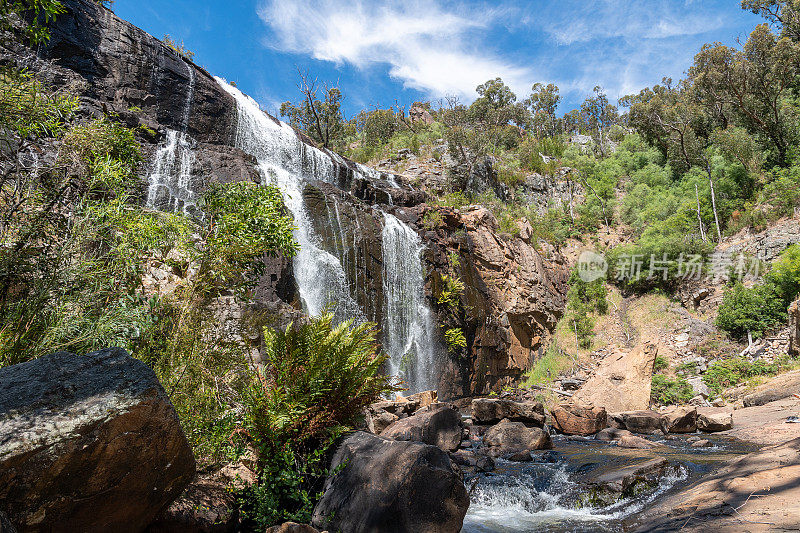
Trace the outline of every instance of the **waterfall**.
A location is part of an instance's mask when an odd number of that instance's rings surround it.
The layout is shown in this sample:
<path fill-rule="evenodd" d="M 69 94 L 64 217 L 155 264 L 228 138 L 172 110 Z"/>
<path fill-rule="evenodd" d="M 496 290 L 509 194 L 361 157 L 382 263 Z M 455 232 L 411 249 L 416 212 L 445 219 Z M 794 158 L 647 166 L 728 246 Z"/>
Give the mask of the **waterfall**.
<path fill-rule="evenodd" d="M 383 332 L 385 339 L 384 347 L 390 358 L 390 372 L 402 377 L 412 392 L 436 388 L 435 369 L 436 354 L 435 325 L 431 311 L 426 304 L 424 292 L 424 273 L 421 256 L 424 247 L 418 234 L 394 216 L 387 213 L 384 217 L 384 226 L 382 231 L 385 307 Z"/>
<path fill-rule="evenodd" d="M 318 315 L 327 309 L 333 311 L 337 320 L 352 319 L 365 322 L 365 317 L 351 293 L 346 273 L 338 257 L 322 249 L 305 208 L 302 192 L 307 180 L 317 180 L 333 183 L 336 177 L 336 167 L 331 157 L 321 151 L 302 142 L 291 127 L 286 124 L 275 120 L 263 113 L 256 102 L 218 77 L 221 86 L 236 99 L 237 107 L 237 127 L 235 137 L 236 146 L 255 157 L 263 174 L 269 182 L 281 190 L 286 205 L 293 215 L 296 228 L 294 235 L 301 248 L 293 262 L 299 293 L 306 312 L 311 315 Z"/>
<path fill-rule="evenodd" d="M 331 231 L 333 254 L 324 249 L 311 221 L 302 193 L 307 182 L 316 180 L 336 184 L 339 169 L 348 164 L 339 155 L 320 150 L 303 142 L 290 126 L 265 114 L 254 100 L 220 78 L 216 78 L 221 87 L 235 98 L 237 106 L 236 147 L 255 157 L 266 181 L 278 187 L 282 192 L 285 204 L 293 215 L 296 228 L 294 235 L 301 248 L 293 262 L 294 272 L 304 309 L 310 315 L 318 315 L 327 309 L 333 311 L 337 320 L 352 319 L 363 321 L 376 313 L 361 309 L 355 298 L 359 280 L 359 217 L 355 217 L 352 243 L 347 237 L 338 202 L 325 203 L 326 222 Z M 421 256 L 423 246 L 420 237 L 409 227 L 394 216 L 384 213 L 382 236 L 383 282 L 385 301 L 373 304 L 385 306 L 381 325 L 384 348 L 389 356 L 390 373 L 402 376 L 412 391 L 435 388 L 436 328 L 432 313 L 425 304 L 424 273 Z M 385 180 L 394 187 L 398 186 L 392 177 L 357 164 L 354 171 L 372 180 Z"/>
<path fill-rule="evenodd" d="M 157 150 L 151 170 L 148 176 L 148 185 L 146 206 L 167 211 L 177 211 L 189 215 L 200 215 L 196 208 L 196 199 L 193 185 L 191 181 L 191 172 L 195 160 L 194 151 L 194 141 L 186 132 L 188 126 L 195 89 L 196 77 L 194 70 L 188 63 L 182 61 L 188 70 L 188 79 L 187 94 L 181 120 L 181 131 L 168 129 L 165 144 Z"/>

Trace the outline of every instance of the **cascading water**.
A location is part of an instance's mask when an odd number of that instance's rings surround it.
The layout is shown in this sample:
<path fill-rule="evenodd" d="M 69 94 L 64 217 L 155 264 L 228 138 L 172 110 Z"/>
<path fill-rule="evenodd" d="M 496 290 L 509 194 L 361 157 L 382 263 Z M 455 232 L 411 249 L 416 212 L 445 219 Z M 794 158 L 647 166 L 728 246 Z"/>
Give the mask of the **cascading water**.
<path fill-rule="evenodd" d="M 353 295 L 358 285 L 359 268 L 357 248 L 358 220 L 356 216 L 353 243 L 347 239 L 338 204 L 326 205 L 328 226 L 334 235 L 333 244 L 335 255 L 323 249 L 315 232 L 304 203 L 302 192 L 307 181 L 316 180 L 336 184 L 337 169 L 347 165 L 338 155 L 321 151 L 301 141 L 291 127 L 266 115 L 255 101 L 218 77 L 221 86 L 236 99 L 237 108 L 236 146 L 255 157 L 268 181 L 281 189 L 286 206 L 293 214 L 296 226 L 295 237 L 301 248 L 294 260 L 294 273 L 305 309 L 310 315 L 317 315 L 330 307 L 338 320 L 351 319 L 362 322 L 369 315 L 360 308 Z M 431 312 L 424 303 L 424 273 L 421 261 L 422 244 L 418 235 L 393 215 L 385 214 L 382 237 L 385 302 L 382 324 L 384 347 L 390 357 L 390 372 L 402 376 L 412 391 L 435 387 L 434 370 L 436 352 L 435 327 Z M 377 171 L 358 165 L 357 172 L 370 179 L 388 179 Z M 343 264 L 351 266 L 353 279 L 349 279 Z M 396 187 L 396 183 L 389 177 L 388 182 Z"/>
<path fill-rule="evenodd" d="M 194 189 L 191 183 L 191 171 L 195 159 L 193 147 L 194 141 L 186 132 L 191 111 L 196 81 L 194 69 L 184 61 L 188 72 L 187 96 L 185 101 L 181 123 L 181 130 L 168 130 L 164 146 L 160 147 L 156 153 L 151 171 L 148 178 L 147 206 L 167 211 L 179 211 L 185 214 L 200 215 L 196 208 L 196 201 Z"/>
<path fill-rule="evenodd" d="M 262 172 L 269 182 L 281 189 L 286 206 L 293 214 L 296 227 L 295 237 L 301 247 L 294 261 L 294 272 L 300 295 L 306 310 L 310 315 L 318 315 L 329 308 L 333 311 L 337 320 L 352 319 L 362 321 L 366 319 L 350 291 L 348 280 L 339 258 L 321 248 L 305 209 L 302 192 L 306 180 L 318 180 L 332 183 L 335 179 L 336 166 L 330 156 L 302 142 L 291 127 L 275 120 L 263 113 L 256 102 L 218 77 L 221 86 L 236 99 L 237 107 L 237 124 L 235 145 L 256 158 Z"/>
<path fill-rule="evenodd" d="M 424 274 L 421 256 L 423 245 L 418 234 L 391 214 L 384 214 L 384 225 L 382 233 L 385 306 L 384 333 L 385 341 L 384 348 L 389 355 L 391 374 L 402 376 L 412 392 L 435 388 L 435 363 L 436 359 L 435 324 L 430 310 L 425 303 L 424 288 Z"/>

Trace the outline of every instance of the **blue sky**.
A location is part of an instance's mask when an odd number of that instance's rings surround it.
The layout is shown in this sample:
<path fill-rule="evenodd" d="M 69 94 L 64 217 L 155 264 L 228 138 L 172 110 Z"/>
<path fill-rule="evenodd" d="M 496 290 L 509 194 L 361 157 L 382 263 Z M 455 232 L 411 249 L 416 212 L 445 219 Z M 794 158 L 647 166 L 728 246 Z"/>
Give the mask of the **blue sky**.
<path fill-rule="evenodd" d="M 472 101 L 477 84 L 500 75 L 523 99 L 534 82 L 553 82 L 560 86 L 563 98 L 561 113 L 578 106 L 596 84 L 605 87 L 612 100 L 658 82 L 666 75 L 680 78 L 703 43 L 717 41 L 733 45 L 738 37 L 743 41 L 761 18 L 740 9 L 738 0 L 606 0 L 475 1 L 419 0 L 384 2 L 357 0 L 298 1 L 294 0 L 118 0 L 113 4 L 116 14 L 158 37 L 168 33 L 195 52 L 195 61 L 214 74 L 233 81 L 269 111 L 276 112 L 281 101 L 297 99 L 297 68 L 307 71 L 322 82 L 338 83 L 346 97 L 344 107 L 348 116 L 365 107 L 407 104 L 416 100 L 436 100 L 448 95 L 459 95 L 463 101 Z"/>

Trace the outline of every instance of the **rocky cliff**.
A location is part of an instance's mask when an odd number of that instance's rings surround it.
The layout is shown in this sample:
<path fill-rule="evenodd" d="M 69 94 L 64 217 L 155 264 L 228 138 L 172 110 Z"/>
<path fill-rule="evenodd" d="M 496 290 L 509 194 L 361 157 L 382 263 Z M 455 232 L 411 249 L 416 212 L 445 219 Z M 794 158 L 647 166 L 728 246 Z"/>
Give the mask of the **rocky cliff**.
<path fill-rule="evenodd" d="M 392 283 L 405 276 L 387 267 L 386 230 L 388 217 L 395 216 L 420 237 L 405 236 L 410 250 L 418 239 L 423 263 L 422 300 L 413 304 L 432 309 L 437 323 L 428 323 L 425 341 L 436 362 L 428 371 L 445 397 L 485 391 L 521 374 L 541 350 L 564 305 L 566 267 L 553 251 L 536 250 L 527 234 L 507 240 L 501 239 L 494 216 L 482 209 L 443 212 L 445 224 L 433 229 L 426 228 L 420 220 L 429 209 L 424 191 L 411 186 L 408 179 L 363 167 L 318 147 L 298 133 L 292 131 L 292 171 L 302 175 L 302 217 L 306 216 L 310 242 L 340 267 L 345 296 L 356 303 L 359 311 L 348 316 L 373 320 L 384 328 L 383 345 L 404 344 L 391 337 L 392 326 L 399 334 L 408 334 L 404 316 L 388 325 L 393 312 Z M 194 204 L 209 183 L 245 180 L 256 182 L 276 181 L 265 169 L 264 158 L 242 136 L 252 126 L 241 122 L 248 118 L 232 89 L 152 36 L 115 16 L 111 11 L 89 0 L 64 0 L 66 12 L 53 23 L 49 44 L 33 50 L 9 41 L 0 48 L 0 63 L 28 68 L 44 81 L 80 96 L 80 116 L 87 118 L 105 115 L 137 129 L 147 159 L 140 169 L 141 202 L 163 209 L 176 209 L 195 215 Z M 258 307 L 291 317 L 306 303 L 297 277 L 298 261 L 273 260 L 256 293 Z M 458 255 L 460 266 L 457 273 L 465 285 L 462 314 L 448 318 L 435 301 L 450 252 Z M 448 356 L 442 342 L 440 326 L 463 328 L 468 345 L 461 354 Z M 242 314 L 239 309 L 221 314 L 236 321 Z M 273 118 L 265 115 L 282 132 L 289 128 Z"/>

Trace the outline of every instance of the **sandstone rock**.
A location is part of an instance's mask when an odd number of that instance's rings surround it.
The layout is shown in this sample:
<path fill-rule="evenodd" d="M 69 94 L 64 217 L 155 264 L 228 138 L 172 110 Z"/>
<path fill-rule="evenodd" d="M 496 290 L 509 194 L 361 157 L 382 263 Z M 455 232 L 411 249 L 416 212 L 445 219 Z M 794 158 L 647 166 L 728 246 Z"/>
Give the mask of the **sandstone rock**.
<path fill-rule="evenodd" d="M 605 407 L 608 412 L 617 412 L 647 409 L 650 401 L 651 384 L 654 361 L 659 349 L 659 345 L 652 343 L 638 344 L 629 354 L 617 351 L 606 356 L 602 361 L 594 376 L 589 379 L 573 397 L 574 400 L 598 406 Z"/>
<path fill-rule="evenodd" d="M 724 407 L 728 404 L 727 403 L 723 398 L 717 398 L 712 402 L 712 406 L 717 407 Z"/>
<path fill-rule="evenodd" d="M 744 396 L 743 403 L 745 407 L 749 407 L 758 406 L 788 397 L 796 393 L 800 393 L 800 371 L 793 371 L 782 375 L 778 376 L 759 386 L 750 394 Z"/>
<path fill-rule="evenodd" d="M 637 449 L 652 449 L 660 446 L 661 445 L 635 435 L 624 435 L 618 439 L 617 444 L 619 447 Z"/>
<path fill-rule="evenodd" d="M 706 432 L 718 432 L 732 429 L 733 425 L 733 412 L 727 412 L 725 413 L 699 413 L 697 423 L 698 430 Z"/>
<path fill-rule="evenodd" d="M 690 433 L 697 430 L 697 409 L 692 407 L 679 407 L 664 416 L 667 433 Z"/>
<path fill-rule="evenodd" d="M 663 415 L 651 410 L 642 410 L 638 411 L 625 412 L 614 415 L 619 417 L 627 430 L 635 433 L 648 434 L 652 434 L 659 430 L 664 432 L 665 422 Z"/>
<path fill-rule="evenodd" d="M 485 398 L 479 398 L 473 400 L 471 405 L 473 418 L 476 422 L 485 424 L 496 423 L 503 419 L 508 419 L 514 421 L 523 422 L 536 425 L 540 427 L 543 426 L 545 420 L 544 409 L 540 402 L 517 402 L 505 399 Z"/>
<path fill-rule="evenodd" d="M 488 449 L 488 453 L 494 457 L 521 452 L 552 448 L 552 443 L 549 434 L 541 428 L 529 428 L 520 422 L 513 422 L 505 419 L 485 432 L 483 440 Z"/>
<path fill-rule="evenodd" d="M 294 522 L 285 522 L 285 523 L 271 527 L 266 530 L 266 533 L 319 533 L 318 529 L 306 524 L 301 524 Z"/>
<path fill-rule="evenodd" d="M 663 475 L 670 462 L 663 458 L 655 458 L 645 462 L 617 469 L 610 472 L 602 473 L 590 481 L 595 485 L 616 493 L 622 493 L 628 491 L 635 483 L 643 481 L 654 481 Z"/>
<path fill-rule="evenodd" d="M 568 435 L 590 435 L 598 432 L 607 426 L 607 416 L 605 408 L 573 404 L 561 404 L 552 410 L 553 422 L 554 427 L 559 431 Z"/>
<path fill-rule="evenodd" d="M 709 447 L 712 445 L 711 442 L 705 439 L 699 439 L 691 443 L 691 447 L 699 448 L 700 447 Z"/>
<path fill-rule="evenodd" d="M 141 531 L 179 495 L 195 474 L 195 461 L 172 405 L 152 370 L 119 348 L 112 348 L 80 356 L 64 352 L 48 355 L 33 361 L 0 369 L 0 498 L 0 503 L 12 522 L 25 531 Z"/>
<path fill-rule="evenodd" d="M 356 432 L 343 438 L 334 453 L 330 466 L 331 472 L 338 472 L 326 480 L 323 495 L 314 510 L 311 524 L 316 528 L 353 533 L 380 531 L 425 531 L 447 533 L 460 532 L 469 503 L 467 492 L 458 474 L 454 469 L 447 454 L 437 447 L 412 442 L 394 441 L 362 432 Z"/>
<path fill-rule="evenodd" d="M 594 439 L 607 442 L 614 441 L 618 440 L 624 436 L 629 436 L 633 434 L 626 429 L 610 428 L 605 428 L 597 433 Z"/>
<path fill-rule="evenodd" d="M 460 413 L 442 404 L 433 404 L 418 411 L 412 416 L 396 421 L 381 432 L 381 436 L 401 441 L 414 441 L 437 446 L 446 451 L 452 451 L 457 450 L 461 442 L 463 430 Z"/>
<path fill-rule="evenodd" d="M 419 408 L 423 408 L 437 402 L 437 391 L 433 390 L 429 390 L 413 394 L 408 397 L 409 400 L 418 402 Z"/>

